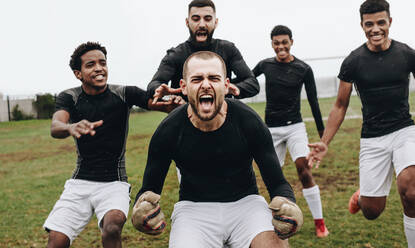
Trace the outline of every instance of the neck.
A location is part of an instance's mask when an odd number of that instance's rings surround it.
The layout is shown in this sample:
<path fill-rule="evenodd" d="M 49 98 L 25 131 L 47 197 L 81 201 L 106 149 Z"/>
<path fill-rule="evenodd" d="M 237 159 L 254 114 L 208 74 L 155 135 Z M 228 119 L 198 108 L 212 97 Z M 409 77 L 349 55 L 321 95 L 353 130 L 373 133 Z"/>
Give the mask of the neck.
<path fill-rule="evenodd" d="M 193 125 L 195 127 L 200 130 L 204 132 L 208 132 L 217 130 L 218 129 L 222 126 L 226 119 L 228 106 L 227 105 L 226 101 L 224 101 L 221 108 L 219 112 L 212 120 L 206 121 L 200 120 L 197 115 L 193 112 L 193 110 L 190 105 L 189 105 L 187 109 L 188 117 Z"/>
<path fill-rule="evenodd" d="M 386 51 L 391 45 L 391 39 L 388 38 L 385 42 L 378 46 L 375 46 L 370 43 L 369 42 L 369 41 L 366 43 L 369 50 L 373 52 L 377 52 Z"/>
<path fill-rule="evenodd" d="M 284 63 L 288 63 L 293 61 L 294 60 L 294 56 L 290 55 L 284 59 L 280 59 L 277 55 L 276 57 L 276 60 L 279 62 Z"/>
<path fill-rule="evenodd" d="M 106 90 L 107 86 L 107 84 L 106 83 L 104 87 L 96 87 L 88 86 L 84 84 L 82 84 L 82 88 L 85 93 L 89 95 L 97 95 L 102 93 Z"/>

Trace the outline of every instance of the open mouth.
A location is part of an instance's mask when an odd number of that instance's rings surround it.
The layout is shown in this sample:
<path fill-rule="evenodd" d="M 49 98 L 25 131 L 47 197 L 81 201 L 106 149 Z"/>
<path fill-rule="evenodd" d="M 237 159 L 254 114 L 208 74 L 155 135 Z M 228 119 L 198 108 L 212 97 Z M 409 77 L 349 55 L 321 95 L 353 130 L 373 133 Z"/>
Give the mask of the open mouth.
<path fill-rule="evenodd" d="M 99 74 L 94 77 L 96 80 L 104 80 L 105 78 L 106 77 L 102 74 Z"/>
<path fill-rule="evenodd" d="M 202 31 L 196 31 L 196 37 L 199 38 L 203 38 L 203 39 L 207 38 L 208 34 L 209 33 L 205 30 L 200 30 Z"/>
<path fill-rule="evenodd" d="M 201 95 L 199 98 L 199 103 L 201 107 L 201 110 L 205 112 L 209 111 L 213 105 L 214 99 L 212 95 Z"/>

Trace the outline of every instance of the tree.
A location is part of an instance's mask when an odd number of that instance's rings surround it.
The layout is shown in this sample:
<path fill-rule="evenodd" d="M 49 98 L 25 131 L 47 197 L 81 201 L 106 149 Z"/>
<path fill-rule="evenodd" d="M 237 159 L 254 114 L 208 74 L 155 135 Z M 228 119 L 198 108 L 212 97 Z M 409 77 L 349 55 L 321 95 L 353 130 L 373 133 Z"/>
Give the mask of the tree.
<path fill-rule="evenodd" d="M 32 115 L 28 115 L 23 112 L 19 109 L 19 105 L 17 103 L 13 108 L 11 113 L 12 117 L 12 120 L 17 121 L 22 120 L 33 119 L 33 117 Z"/>
<path fill-rule="evenodd" d="M 36 110 L 38 115 L 38 119 L 46 119 L 51 118 L 54 112 L 55 105 L 55 101 L 54 96 L 49 93 L 45 93 L 47 94 L 38 94 L 36 95 L 36 99 L 33 103 L 33 105 Z"/>

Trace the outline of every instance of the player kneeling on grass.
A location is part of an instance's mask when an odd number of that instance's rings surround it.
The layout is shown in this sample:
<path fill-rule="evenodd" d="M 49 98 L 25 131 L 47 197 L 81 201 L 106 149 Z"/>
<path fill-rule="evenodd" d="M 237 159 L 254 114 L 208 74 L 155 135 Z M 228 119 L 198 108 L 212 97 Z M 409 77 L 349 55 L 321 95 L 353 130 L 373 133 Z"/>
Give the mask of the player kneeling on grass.
<path fill-rule="evenodd" d="M 183 94 L 187 96 L 189 103 L 177 108 L 163 120 L 152 137 L 149 148 L 148 159 L 141 188 L 137 195 L 132 217 L 133 225 L 140 231 L 150 234 L 160 234 L 166 225 L 159 204 L 160 196 L 165 178 L 173 159 L 183 175 L 180 184 L 179 202 L 175 204 L 171 218 L 172 224 L 169 243 L 169 247 L 285 247 L 289 242 L 281 240 L 294 235 L 300 228 L 303 222 L 301 209 L 296 205 L 292 188 L 283 176 L 273 145 L 270 133 L 261 119 L 252 109 L 237 100 L 223 98 L 228 91 L 229 80 L 226 76 L 226 68 L 221 57 L 213 52 L 204 51 L 192 54 L 185 62 L 183 70 L 183 78 L 180 83 Z M 252 163 L 254 158 L 272 200 L 269 207 L 263 197 L 259 195 Z"/>
<path fill-rule="evenodd" d="M 78 153 L 77 166 L 71 179 L 66 181 L 64 191 L 44 224 L 44 228 L 50 233 L 47 247 L 69 247 L 72 242 L 88 223 L 95 212 L 102 235 L 103 247 L 121 247 L 121 232 L 128 215 L 130 199 L 130 186 L 127 182 L 127 178 L 125 166 L 125 147 L 128 129 L 129 110 L 134 105 L 147 109 L 147 101 L 146 92 L 134 86 L 111 85 L 107 83 L 108 72 L 106 56 L 106 49 L 98 43 L 88 42 L 77 47 L 71 58 L 70 65 L 76 77 L 82 82 L 81 86 L 63 91 L 56 99 L 56 111 L 53 116 L 51 127 L 51 135 L 56 138 L 74 137 Z"/>

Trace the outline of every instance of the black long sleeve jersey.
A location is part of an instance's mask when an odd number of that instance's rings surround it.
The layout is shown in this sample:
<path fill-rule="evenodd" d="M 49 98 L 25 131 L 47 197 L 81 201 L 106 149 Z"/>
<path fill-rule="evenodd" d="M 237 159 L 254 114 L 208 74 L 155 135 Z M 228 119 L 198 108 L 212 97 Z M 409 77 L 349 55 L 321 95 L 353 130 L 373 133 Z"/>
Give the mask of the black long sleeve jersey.
<path fill-rule="evenodd" d="M 273 145 L 271 136 L 268 129 L 257 114 L 250 108 L 237 100 L 227 98 L 228 109 L 225 121 L 219 129 L 209 132 L 203 132 L 193 126 L 188 118 L 187 111 L 188 103 L 176 109 L 163 120 L 152 137 L 149 148 L 148 159 L 144 175 L 142 187 L 138 193 L 136 199 L 145 191 L 152 191 L 161 194 L 165 178 L 172 160 L 174 160 L 182 175 L 180 186 L 179 199 L 197 202 L 229 202 L 238 200 L 250 194 L 258 194 L 258 190 L 252 164 L 253 159 L 255 159 L 271 198 L 277 195 L 286 197 L 295 202 L 294 194 L 291 187 L 284 177 L 279 164 Z"/>
<path fill-rule="evenodd" d="M 103 125 L 95 129 L 97 133 L 93 136 L 85 135 L 75 141 L 78 155 L 77 166 L 72 176 L 75 179 L 81 179 L 104 182 L 113 181 L 127 181 L 127 176 L 125 166 L 125 149 L 128 131 L 128 123 L 130 108 L 134 105 L 147 109 L 147 100 L 146 92 L 134 86 L 108 85 L 107 89 L 103 93 L 96 95 L 89 95 L 85 93 L 81 87 L 74 88 L 66 90 L 60 93 L 56 99 L 56 111 L 63 110 L 67 111 L 70 115 L 70 123 L 76 123 L 85 119 L 91 122 L 103 120 Z"/>
<path fill-rule="evenodd" d="M 301 108 L 301 90 L 304 84 L 307 96 L 318 131 L 324 130 L 324 126 L 319 106 L 315 81 L 312 69 L 308 64 L 295 57 L 293 61 L 289 63 L 278 62 L 275 57 L 262 60 L 258 63 L 253 70 L 255 78 L 264 73 L 266 81 L 266 97 L 265 122 L 270 127 L 275 127 L 284 126 L 300 122 L 302 122 L 302 117 L 300 112 Z"/>
<path fill-rule="evenodd" d="M 186 59 L 193 53 L 199 51 L 211 51 L 216 53 L 222 57 L 225 63 L 227 71 L 227 76 L 230 80 L 233 72 L 240 79 L 237 85 L 240 91 L 240 95 L 235 98 L 242 98 L 251 97 L 259 93 L 259 84 L 258 82 L 245 62 L 240 52 L 233 43 L 225 40 L 217 39 L 212 39 L 210 45 L 203 47 L 197 47 L 192 44 L 190 37 L 188 40 L 174 48 L 169 49 L 161 62 L 157 71 L 153 77 L 147 88 L 149 97 L 153 96 L 155 91 L 161 84 L 171 82 L 171 88 L 180 88 L 180 81 L 182 77 L 183 66 Z"/>
<path fill-rule="evenodd" d="M 409 73 L 415 73 L 415 51 L 407 45 L 398 41 L 392 40 L 390 47 L 386 51 L 378 52 L 373 52 L 369 50 L 365 43 L 355 50 L 343 61 L 338 78 L 343 81 L 349 83 L 354 83 L 362 103 L 363 123 L 361 134 L 361 138 L 379 137 L 414 124 L 409 111 L 409 105 L 408 101 L 409 91 Z"/>

